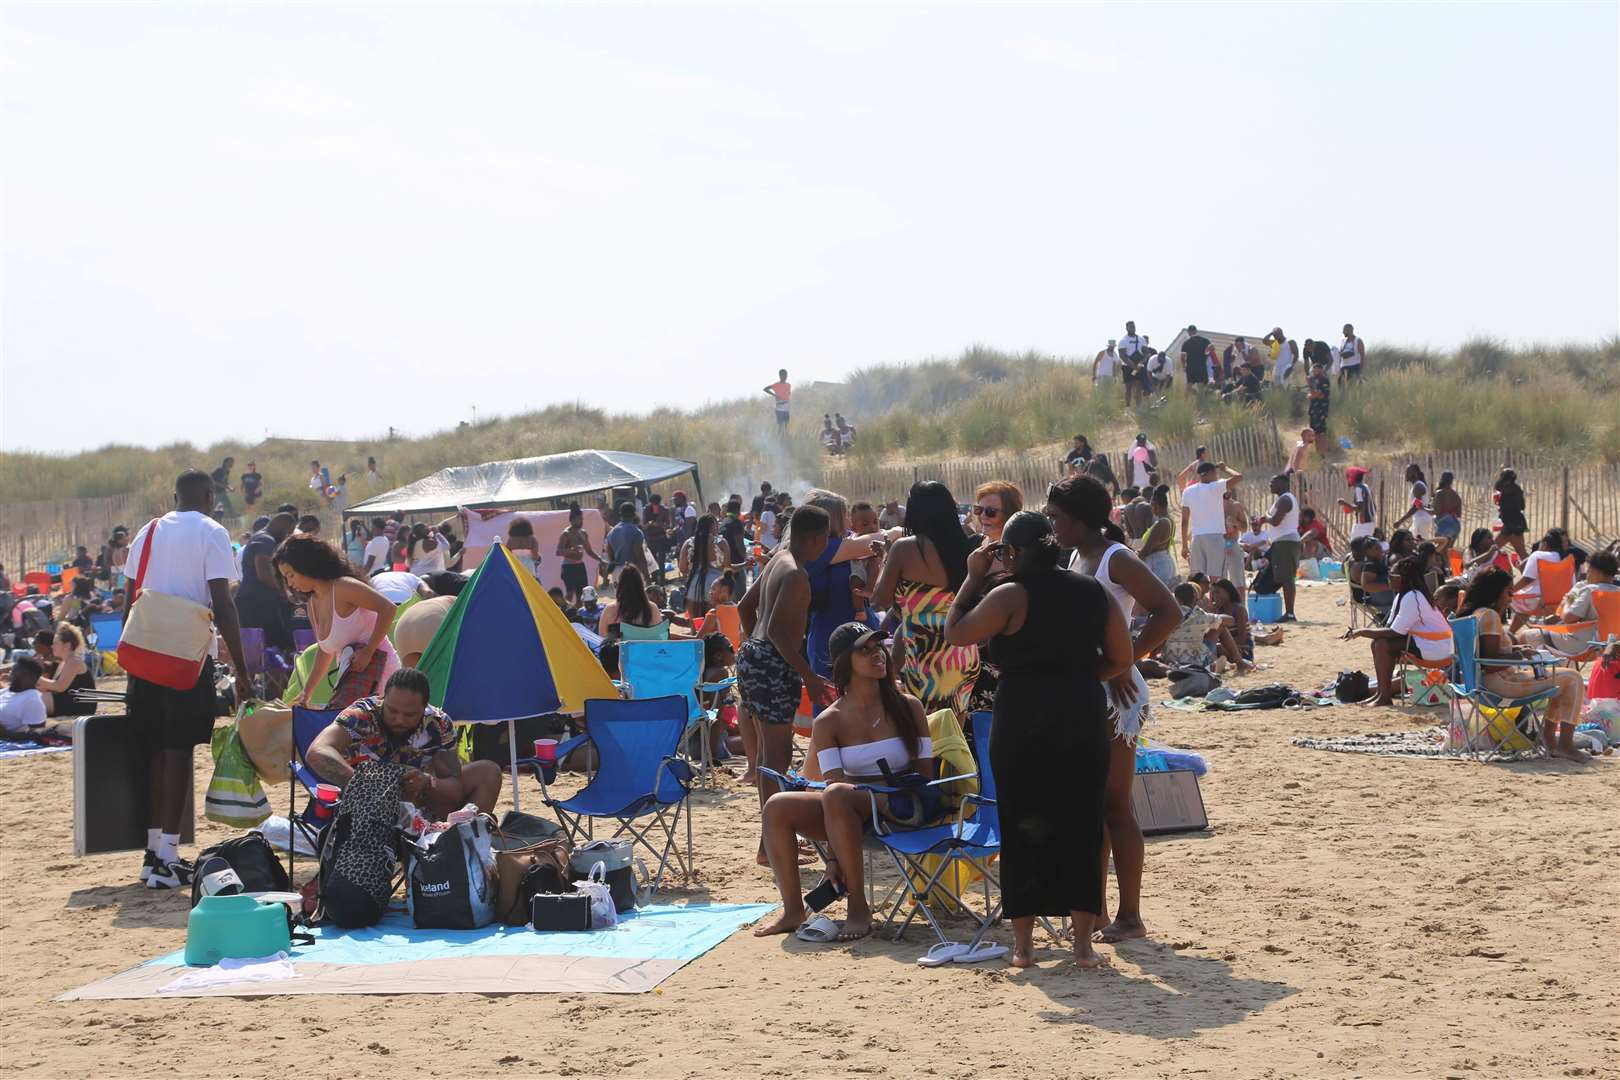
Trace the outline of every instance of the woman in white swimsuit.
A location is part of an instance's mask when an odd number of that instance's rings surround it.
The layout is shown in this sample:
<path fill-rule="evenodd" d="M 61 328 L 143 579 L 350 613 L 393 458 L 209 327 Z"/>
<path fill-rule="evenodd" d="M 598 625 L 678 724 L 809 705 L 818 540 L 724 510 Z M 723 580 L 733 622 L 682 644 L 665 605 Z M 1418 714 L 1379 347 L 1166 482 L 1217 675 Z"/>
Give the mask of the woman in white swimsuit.
<path fill-rule="evenodd" d="M 1051 487 L 1045 512 L 1052 519 L 1055 538 L 1061 546 L 1075 548 L 1069 569 L 1094 577 L 1121 608 L 1128 629 L 1139 606 L 1147 615 L 1147 622 L 1132 635 L 1136 660 L 1146 657 L 1162 645 L 1181 621 L 1181 609 L 1170 589 L 1125 545 L 1123 532 L 1109 520 L 1111 501 L 1105 488 L 1086 477 L 1069 477 Z M 1137 738 L 1147 717 L 1148 687 L 1134 665 L 1108 684 L 1109 699 L 1115 714 L 1115 736 L 1112 742 L 1105 811 L 1106 834 L 1102 857 L 1105 871 L 1111 846 L 1120 894 L 1114 920 L 1094 933 L 1094 940 L 1107 943 L 1147 935 L 1140 913 L 1140 893 L 1145 853 L 1143 837 L 1131 803 Z"/>
<path fill-rule="evenodd" d="M 836 938 L 842 942 L 866 936 L 873 926 L 863 878 L 863 834 L 873 815 L 873 797 L 852 783 L 882 779 L 884 763 L 892 774 L 911 770 L 931 779 L 934 774 L 931 738 L 920 700 L 902 692 L 890 674 L 887 643 L 879 632 L 860 623 L 845 623 L 831 634 L 832 679 L 840 696 L 814 719 L 808 758 L 816 762 L 827 785 L 823 790 L 777 792 L 764 807 L 764 842 L 782 900 L 783 915 L 755 929 L 756 936 L 795 932 L 807 919 L 801 894 L 798 836 L 826 842 L 830 848 L 826 877 L 846 890 L 848 915 Z"/>
<path fill-rule="evenodd" d="M 312 691 L 324 681 L 331 666 L 346 649 L 353 648 L 349 662 L 326 708 L 340 710 L 360 699 L 376 695 L 401 663 L 387 635 L 392 625 L 397 606 L 356 575 L 344 557 L 330 544 L 312 536 L 296 535 L 285 540 L 275 554 L 273 564 L 288 590 L 308 597 L 307 611 L 320 648 L 295 706 L 308 708 Z"/>

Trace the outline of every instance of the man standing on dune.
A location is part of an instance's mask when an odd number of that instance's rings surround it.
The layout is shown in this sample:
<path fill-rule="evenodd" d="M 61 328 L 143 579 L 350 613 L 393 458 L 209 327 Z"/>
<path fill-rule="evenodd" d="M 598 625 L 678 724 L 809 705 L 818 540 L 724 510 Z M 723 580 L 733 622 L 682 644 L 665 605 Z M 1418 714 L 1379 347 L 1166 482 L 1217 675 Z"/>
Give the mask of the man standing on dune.
<path fill-rule="evenodd" d="M 764 392 L 773 397 L 775 417 L 779 432 L 785 432 L 790 419 L 790 407 L 791 385 L 788 381 L 788 371 L 780 368 L 778 381 L 764 387 Z"/>

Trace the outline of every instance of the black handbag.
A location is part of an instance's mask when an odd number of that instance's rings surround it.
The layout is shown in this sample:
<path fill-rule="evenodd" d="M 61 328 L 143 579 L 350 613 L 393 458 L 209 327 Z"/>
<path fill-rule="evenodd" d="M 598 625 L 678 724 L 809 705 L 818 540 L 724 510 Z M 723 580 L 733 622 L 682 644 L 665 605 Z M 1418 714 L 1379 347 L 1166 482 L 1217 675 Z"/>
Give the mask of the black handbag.
<path fill-rule="evenodd" d="M 537 931 L 583 931 L 592 929 L 590 896 L 581 893 L 559 894 L 542 894 L 533 895 L 530 902 L 530 927 Z"/>

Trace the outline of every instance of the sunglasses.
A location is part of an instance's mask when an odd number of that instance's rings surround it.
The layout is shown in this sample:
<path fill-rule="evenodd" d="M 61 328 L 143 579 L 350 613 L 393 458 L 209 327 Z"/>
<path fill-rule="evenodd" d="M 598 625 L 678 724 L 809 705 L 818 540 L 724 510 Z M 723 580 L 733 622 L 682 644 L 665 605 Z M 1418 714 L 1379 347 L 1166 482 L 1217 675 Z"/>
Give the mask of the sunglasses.
<path fill-rule="evenodd" d="M 980 516 L 985 518 L 994 519 L 1000 516 L 1001 512 L 999 508 L 983 506 L 973 506 L 972 513 L 976 516 Z"/>

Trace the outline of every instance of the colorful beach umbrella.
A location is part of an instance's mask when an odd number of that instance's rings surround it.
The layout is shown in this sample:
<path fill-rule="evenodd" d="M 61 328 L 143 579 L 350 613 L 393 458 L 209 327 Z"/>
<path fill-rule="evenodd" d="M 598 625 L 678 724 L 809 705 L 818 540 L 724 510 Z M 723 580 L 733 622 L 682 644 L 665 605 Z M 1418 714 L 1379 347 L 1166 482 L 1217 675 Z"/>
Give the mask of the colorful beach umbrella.
<path fill-rule="evenodd" d="M 515 806 L 517 802 L 515 720 L 550 713 L 581 713 L 588 698 L 618 698 L 618 692 L 598 661 L 536 579 L 515 560 L 503 544 L 492 546 L 444 619 L 418 663 L 432 684 L 432 702 L 457 723 L 509 723 Z"/>

